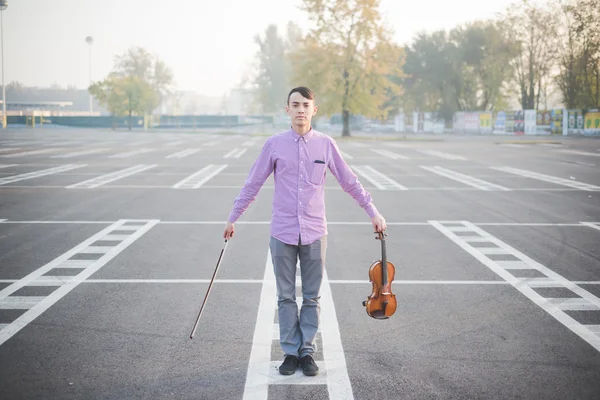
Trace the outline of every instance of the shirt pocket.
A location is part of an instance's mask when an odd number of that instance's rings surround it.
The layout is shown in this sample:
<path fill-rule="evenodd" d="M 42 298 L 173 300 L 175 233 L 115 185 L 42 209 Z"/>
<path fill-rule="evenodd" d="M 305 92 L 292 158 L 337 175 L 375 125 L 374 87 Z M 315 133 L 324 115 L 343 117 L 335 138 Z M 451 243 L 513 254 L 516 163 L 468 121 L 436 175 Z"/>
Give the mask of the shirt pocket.
<path fill-rule="evenodd" d="M 327 165 L 323 163 L 314 163 L 313 161 L 312 165 L 312 169 L 309 175 L 309 182 L 316 185 L 321 185 L 324 181 L 325 174 Z"/>

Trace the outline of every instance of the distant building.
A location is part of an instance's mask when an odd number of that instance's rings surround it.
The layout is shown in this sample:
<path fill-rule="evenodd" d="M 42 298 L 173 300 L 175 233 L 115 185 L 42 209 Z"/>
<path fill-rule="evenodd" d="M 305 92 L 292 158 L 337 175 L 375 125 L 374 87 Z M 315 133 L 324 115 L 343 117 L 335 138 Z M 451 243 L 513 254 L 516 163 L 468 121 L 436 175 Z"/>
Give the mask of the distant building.
<path fill-rule="evenodd" d="M 214 115 L 219 113 L 221 106 L 221 98 L 203 95 L 193 91 L 178 91 L 171 96 L 163 100 L 161 106 L 154 112 L 155 114 L 172 115 Z"/>
<path fill-rule="evenodd" d="M 6 112 L 7 116 L 29 116 L 33 115 L 40 116 L 86 116 L 90 115 L 97 116 L 102 114 L 98 111 L 90 113 L 89 111 L 79 111 L 73 109 L 73 102 L 69 101 L 8 101 L 6 104 Z M 4 102 L 0 99 L 0 106 Z"/>
<path fill-rule="evenodd" d="M 250 89 L 239 88 L 235 88 L 230 91 L 230 94 L 223 99 L 223 104 L 221 109 L 221 113 L 227 115 L 248 115 L 260 113 L 256 106 L 256 102 L 254 99 L 254 91 Z"/>

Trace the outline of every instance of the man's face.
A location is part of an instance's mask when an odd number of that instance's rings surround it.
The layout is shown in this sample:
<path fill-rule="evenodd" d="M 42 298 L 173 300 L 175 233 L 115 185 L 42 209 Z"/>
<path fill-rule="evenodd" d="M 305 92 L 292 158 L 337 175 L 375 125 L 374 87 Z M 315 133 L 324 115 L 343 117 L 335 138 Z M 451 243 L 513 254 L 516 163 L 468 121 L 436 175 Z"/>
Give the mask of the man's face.
<path fill-rule="evenodd" d="M 290 97 L 288 104 L 286 107 L 286 111 L 291 118 L 293 125 L 303 126 L 310 125 L 312 117 L 316 114 L 318 108 L 314 105 L 314 101 L 303 97 L 299 92 L 294 92 Z"/>

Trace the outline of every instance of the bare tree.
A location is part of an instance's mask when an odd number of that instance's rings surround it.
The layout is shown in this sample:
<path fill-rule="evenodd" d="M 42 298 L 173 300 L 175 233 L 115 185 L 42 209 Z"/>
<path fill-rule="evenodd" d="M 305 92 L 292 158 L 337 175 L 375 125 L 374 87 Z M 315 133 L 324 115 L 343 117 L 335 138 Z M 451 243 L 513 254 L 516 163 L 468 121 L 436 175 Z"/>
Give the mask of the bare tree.
<path fill-rule="evenodd" d="M 522 2 L 511 5 L 507 10 L 504 18 L 509 34 L 518 44 L 518 55 L 515 59 L 516 77 L 519 90 L 521 105 L 524 109 L 538 109 L 545 86 L 549 84 L 551 78 L 550 74 L 555 61 L 553 54 L 556 43 L 555 33 L 556 29 L 555 17 L 548 11 L 541 6 L 527 0 L 522 0 Z"/>

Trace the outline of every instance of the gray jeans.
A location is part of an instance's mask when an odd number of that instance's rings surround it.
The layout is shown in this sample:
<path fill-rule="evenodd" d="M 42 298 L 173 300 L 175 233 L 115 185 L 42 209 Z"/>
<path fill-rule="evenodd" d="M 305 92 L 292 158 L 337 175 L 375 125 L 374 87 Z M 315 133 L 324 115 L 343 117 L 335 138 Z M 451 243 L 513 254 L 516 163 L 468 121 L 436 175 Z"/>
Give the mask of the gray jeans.
<path fill-rule="evenodd" d="M 316 335 L 319 327 L 320 309 L 320 292 L 325 262 L 326 246 L 326 235 L 321 238 L 309 245 L 302 245 L 299 240 L 298 245 L 289 245 L 271 237 L 270 242 L 270 248 L 276 281 L 278 306 L 278 314 L 280 333 L 280 345 L 285 355 L 290 355 L 302 357 L 316 352 Z M 300 262 L 300 266 L 302 286 L 302 306 L 299 314 L 296 299 L 296 268 L 298 258 Z"/>

